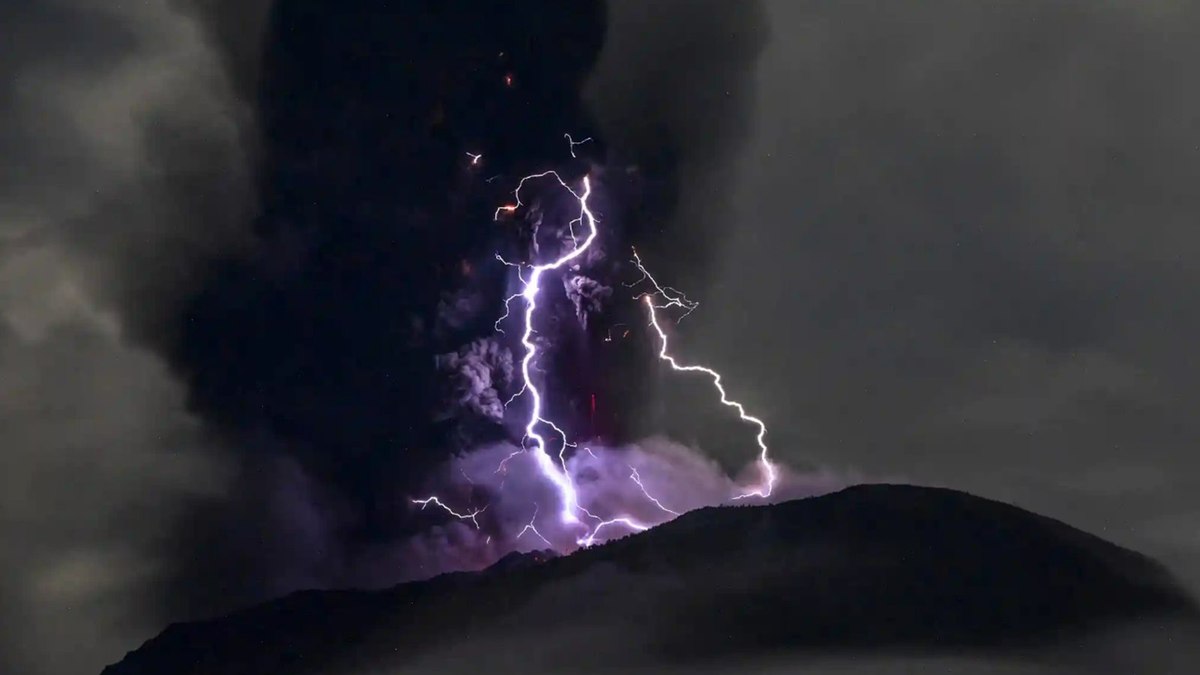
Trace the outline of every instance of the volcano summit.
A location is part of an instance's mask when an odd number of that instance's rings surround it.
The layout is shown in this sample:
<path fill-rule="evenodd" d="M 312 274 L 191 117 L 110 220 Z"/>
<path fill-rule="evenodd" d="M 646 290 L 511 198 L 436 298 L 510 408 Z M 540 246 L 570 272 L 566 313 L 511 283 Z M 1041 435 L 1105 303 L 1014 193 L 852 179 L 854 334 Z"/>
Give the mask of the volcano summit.
<path fill-rule="evenodd" d="M 379 673 L 452 673 L 479 659 L 494 673 L 569 673 L 741 663 L 766 656 L 804 664 L 832 656 L 928 658 L 986 656 L 1038 667 L 1082 667 L 1104 649 L 1079 648 L 1127 626 L 1195 633 L 1200 621 L 1196 606 L 1158 563 L 1048 518 L 952 490 L 895 485 L 861 485 L 824 496 L 765 506 L 707 508 L 691 512 L 657 528 L 563 557 L 535 553 L 503 561 L 503 569 L 447 575 L 378 592 L 355 591 L 303 592 L 219 619 L 174 625 L 105 671 L 103 675 L 295 675 Z M 1181 672 L 1141 665 L 1133 673 Z"/>

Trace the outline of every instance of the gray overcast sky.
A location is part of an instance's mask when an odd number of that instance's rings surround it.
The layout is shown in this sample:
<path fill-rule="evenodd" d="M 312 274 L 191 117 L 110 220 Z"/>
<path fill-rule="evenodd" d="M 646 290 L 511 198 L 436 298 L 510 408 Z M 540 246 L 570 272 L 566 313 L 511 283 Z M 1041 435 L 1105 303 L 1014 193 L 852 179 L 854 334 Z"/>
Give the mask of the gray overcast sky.
<path fill-rule="evenodd" d="M 831 2 L 772 0 L 767 3 L 771 38 L 758 64 L 753 122 L 731 183 L 732 211 L 708 228 L 724 239 L 718 267 L 686 338 L 688 349 L 725 367 L 731 386 L 769 420 L 776 453 L 792 460 L 952 486 L 1017 503 L 1169 560 L 1194 583 L 1200 583 L 1200 426 L 1194 414 L 1200 395 L 1196 358 L 1200 173 L 1200 95 L 1193 83 L 1200 50 L 1200 5 L 1181 2 Z M 694 204 L 712 199 L 707 189 L 684 196 Z"/>

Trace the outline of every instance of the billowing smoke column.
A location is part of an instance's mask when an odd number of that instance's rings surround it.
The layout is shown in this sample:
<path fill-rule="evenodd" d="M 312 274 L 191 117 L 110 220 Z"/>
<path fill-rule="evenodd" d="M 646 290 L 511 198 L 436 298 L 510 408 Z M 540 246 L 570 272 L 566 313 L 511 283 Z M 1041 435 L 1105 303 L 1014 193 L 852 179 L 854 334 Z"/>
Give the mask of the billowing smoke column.
<path fill-rule="evenodd" d="M 593 192 L 592 177 L 584 176 L 575 188 L 556 171 L 546 171 L 521 178 L 513 193 L 514 202 L 496 208 L 494 219 L 523 209 L 522 191 L 530 181 L 547 182 L 567 192 L 578 206 L 578 217 L 561 226 L 570 236 L 558 238 L 566 249 L 548 261 L 523 264 L 508 261 L 496 253 L 496 260 L 516 269 L 521 290 L 505 299 L 504 312 L 494 325 L 503 334 L 503 323 L 520 316 L 520 386 L 503 405 L 528 400 L 520 445 L 499 458 L 490 474 L 501 477 L 492 496 L 509 503 L 511 492 L 528 498 L 528 519 L 507 545 L 518 548 L 528 536 L 562 553 L 647 529 L 700 506 L 750 498 L 771 499 L 780 474 L 771 459 L 766 445 L 766 424 L 728 396 L 719 373 L 705 366 L 680 364 L 669 352 L 668 337 L 660 322 L 658 311 L 681 310 L 680 320 L 699 306 L 673 287 L 661 285 L 646 268 L 635 249 L 632 262 L 643 276 L 627 286 L 650 286 L 635 297 L 644 303 L 660 360 L 682 374 L 702 374 L 710 380 L 721 403 L 735 410 L 741 420 L 754 427 L 761 481 L 749 487 L 735 487 L 731 481 L 713 480 L 701 487 L 691 478 L 694 494 L 678 496 L 670 507 L 644 479 L 631 460 L 635 454 L 631 449 L 582 447 L 570 441 L 564 428 L 547 417 L 537 325 L 541 315 L 539 302 L 547 276 L 578 272 L 586 254 L 597 245 L 599 220 L 589 201 Z M 432 505 L 481 531 L 480 519 L 489 506 L 454 507 L 444 496 L 432 495 L 411 501 L 423 509 Z M 532 470 L 537 482 L 550 488 L 550 495 L 540 494 L 538 487 L 507 479 L 516 459 L 527 456 L 520 468 Z M 582 322 L 587 313 L 570 293 L 573 287 L 586 287 L 587 277 L 577 274 L 564 278 L 564 286 Z M 556 501 L 557 518 L 539 528 L 538 521 L 546 497 Z M 617 476 L 637 491 L 625 495 L 609 487 Z M 475 486 L 470 473 L 479 469 L 460 464 L 457 471 Z M 584 498 L 580 480 L 599 487 Z M 662 464 L 649 463 L 661 482 L 665 474 Z M 542 250 L 537 240 L 537 222 L 531 247 L 536 257 Z M 715 464 L 700 462 L 705 474 L 713 476 Z M 567 136 L 572 158 L 579 142 Z M 520 301 L 524 310 L 514 317 L 512 303 Z M 635 510 L 631 499 L 642 502 Z M 479 161 L 478 155 L 471 155 L 472 164 Z M 493 546 L 491 534 L 484 542 Z"/>

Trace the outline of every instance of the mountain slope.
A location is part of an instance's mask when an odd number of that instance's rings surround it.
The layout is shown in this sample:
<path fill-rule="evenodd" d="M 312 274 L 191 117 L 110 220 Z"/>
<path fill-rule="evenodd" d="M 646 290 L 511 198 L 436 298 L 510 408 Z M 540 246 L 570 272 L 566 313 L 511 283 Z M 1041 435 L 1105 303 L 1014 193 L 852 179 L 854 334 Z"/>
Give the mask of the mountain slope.
<path fill-rule="evenodd" d="M 103 673 L 107 675 L 264 674 L 403 672 L 453 672 L 473 662 L 495 672 L 584 672 L 590 668 L 672 663 L 783 651 L 944 653 L 1037 650 L 1123 621 L 1197 617 L 1196 607 L 1158 563 L 1053 520 L 956 491 L 895 485 L 856 486 L 831 495 L 768 506 L 701 509 L 647 532 L 568 556 L 539 562 L 508 560 L 503 570 L 451 575 L 377 592 L 353 591 L 303 592 L 216 620 L 174 625 Z"/>

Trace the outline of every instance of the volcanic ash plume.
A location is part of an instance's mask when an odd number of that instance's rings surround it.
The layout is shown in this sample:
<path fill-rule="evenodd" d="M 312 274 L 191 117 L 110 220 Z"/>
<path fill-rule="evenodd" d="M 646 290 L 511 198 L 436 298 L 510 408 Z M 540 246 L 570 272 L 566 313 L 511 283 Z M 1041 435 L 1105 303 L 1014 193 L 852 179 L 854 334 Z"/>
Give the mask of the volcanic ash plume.
<path fill-rule="evenodd" d="M 447 418 L 466 413 L 472 413 L 499 423 L 503 421 L 504 407 L 500 394 L 513 380 L 513 361 L 511 352 L 491 338 L 481 338 L 453 352 L 438 356 L 436 362 L 439 369 L 447 374 L 449 382 L 449 400 L 442 416 Z"/>

